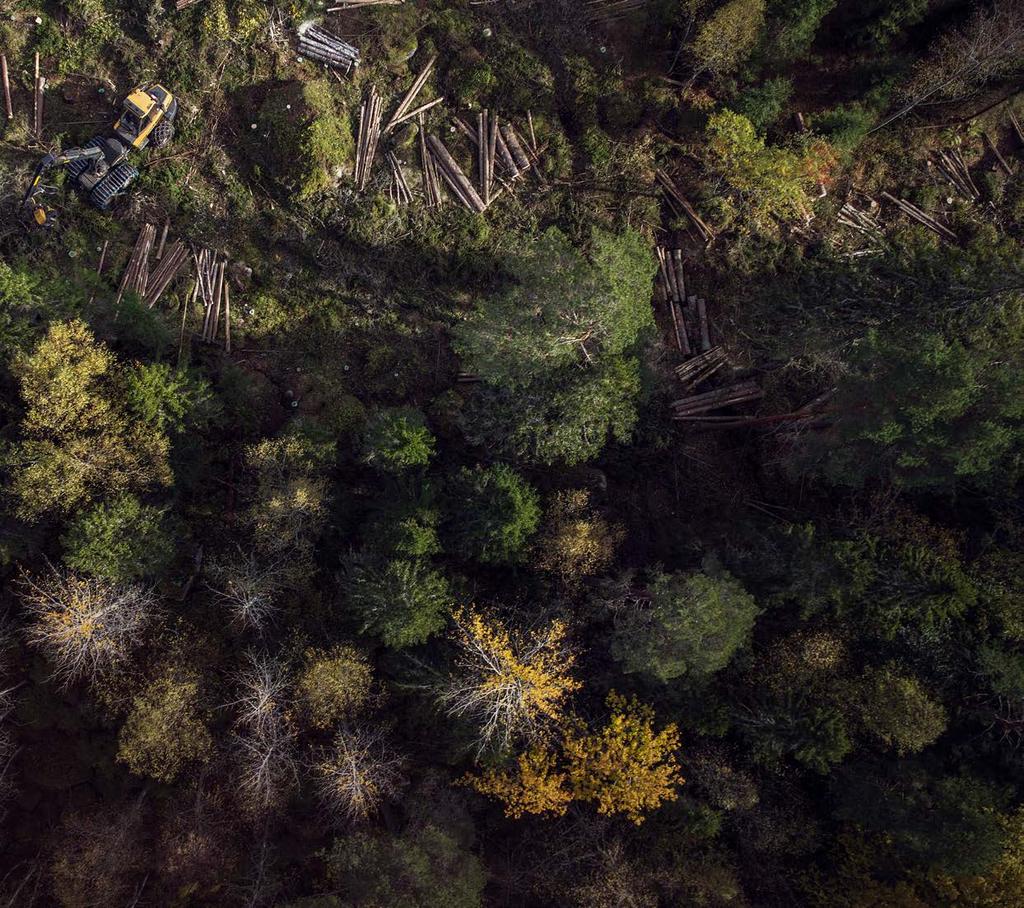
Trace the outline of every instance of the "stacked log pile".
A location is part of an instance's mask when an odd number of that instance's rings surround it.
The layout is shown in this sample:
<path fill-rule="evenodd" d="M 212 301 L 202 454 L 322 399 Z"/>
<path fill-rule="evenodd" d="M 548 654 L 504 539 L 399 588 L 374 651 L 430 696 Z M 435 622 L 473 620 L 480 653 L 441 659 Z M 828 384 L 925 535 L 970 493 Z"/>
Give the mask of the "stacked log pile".
<path fill-rule="evenodd" d="M 841 208 L 837 219 L 839 223 L 872 238 L 879 238 L 882 234 L 881 225 L 873 215 L 866 211 L 856 208 L 852 203 L 846 202 Z"/>
<path fill-rule="evenodd" d="M 367 186 L 380 138 L 383 109 L 383 103 L 374 85 L 371 85 L 368 93 L 361 106 L 356 150 L 355 171 L 355 179 L 357 187 L 361 192 Z"/>
<path fill-rule="evenodd" d="M 360 64 L 360 51 L 340 38 L 315 25 L 311 25 L 299 32 L 299 52 L 305 57 L 325 64 L 330 67 L 343 70 L 347 73 Z"/>
<path fill-rule="evenodd" d="M 202 330 L 200 336 L 201 340 L 208 343 L 216 343 L 223 325 L 225 349 L 229 354 L 231 350 L 230 324 L 231 320 L 229 282 L 225 277 L 227 258 L 218 261 L 215 253 L 207 249 L 203 249 L 194 254 L 196 277 L 189 303 L 202 302 L 204 313 Z"/>
<path fill-rule="evenodd" d="M 165 226 L 156 258 L 159 265 L 150 272 L 149 262 L 156 240 L 156 228 L 148 223 L 142 227 L 125 269 L 114 305 L 119 305 L 126 293 L 133 293 L 141 297 L 147 308 L 153 308 L 187 262 L 188 252 L 182 241 L 177 240 L 164 252 L 163 246 L 166 240 L 167 230 Z M 97 274 L 101 271 L 106 252 L 105 243 Z"/>
<path fill-rule="evenodd" d="M 729 361 L 722 346 L 717 346 L 688 360 L 676 367 L 675 374 L 685 388 L 692 390 L 715 375 Z"/>
<path fill-rule="evenodd" d="M 166 255 L 161 255 L 159 250 L 157 258 L 159 262 L 157 267 L 148 278 L 145 292 L 144 301 L 148 308 L 152 309 L 160 299 L 164 292 L 184 266 L 188 258 L 188 252 L 182 240 L 176 240 L 167 250 Z"/>
<path fill-rule="evenodd" d="M 659 292 L 671 315 L 676 346 L 684 356 L 691 356 L 695 351 L 706 352 L 712 347 L 706 301 L 701 297 L 687 293 L 681 250 L 658 247 L 657 252 L 659 263 Z"/>
<path fill-rule="evenodd" d="M 670 250 L 658 245 L 656 250 L 659 263 L 659 281 L 660 295 L 669 310 L 672 319 L 674 339 L 677 347 L 684 356 L 690 356 L 693 352 L 688 335 L 686 323 L 682 308 L 686 303 L 685 277 L 682 264 L 681 249 Z"/>
<path fill-rule="evenodd" d="M 114 305 L 119 305 L 126 293 L 134 293 L 140 297 L 145 295 L 147 287 L 149 275 L 148 263 L 156 235 L 156 228 L 146 222 L 141 229 L 125 270 Z"/>
<path fill-rule="evenodd" d="M 430 59 L 414 79 L 394 111 L 382 126 L 383 103 L 375 87 L 371 86 L 360 110 L 354 173 L 357 188 L 364 191 L 369 183 L 373 165 L 382 140 L 404 125 L 415 120 L 418 125 L 422 194 L 428 207 L 439 207 L 443 201 L 442 184 L 447 186 L 453 197 L 471 212 L 483 213 L 504 189 L 536 168 L 543 150 L 537 147 L 532 114 L 528 114 L 530 141 L 526 143 L 511 123 L 503 122 L 486 110 L 477 115 L 476 129 L 457 117 L 453 123 L 469 140 L 473 147 L 475 168 L 478 180 L 475 184 L 445 142 L 426 129 L 424 114 L 444 101 L 443 96 L 422 104 L 416 103 L 436 64 L 436 57 Z M 399 204 L 411 204 L 413 194 L 399 161 L 390 149 L 382 154 L 390 166 L 390 196 Z"/>
<path fill-rule="evenodd" d="M 437 136 L 428 133 L 426 140 L 429 153 L 433 159 L 438 171 L 453 194 L 466 208 L 477 213 L 483 213 L 487 207 L 469 179 L 455 160 L 446 146 Z"/>
<path fill-rule="evenodd" d="M 764 392 L 756 382 L 747 380 L 712 390 L 691 395 L 672 402 L 673 419 L 678 421 L 695 422 L 708 421 L 707 414 L 714 410 L 754 401 L 763 397 Z"/>
<path fill-rule="evenodd" d="M 678 216 L 686 216 L 694 226 L 705 244 L 710 244 L 715 236 L 714 231 L 700 217 L 692 205 L 681 192 L 676 184 L 664 170 L 659 168 L 656 172 L 656 179 L 662 187 L 671 206 Z"/>

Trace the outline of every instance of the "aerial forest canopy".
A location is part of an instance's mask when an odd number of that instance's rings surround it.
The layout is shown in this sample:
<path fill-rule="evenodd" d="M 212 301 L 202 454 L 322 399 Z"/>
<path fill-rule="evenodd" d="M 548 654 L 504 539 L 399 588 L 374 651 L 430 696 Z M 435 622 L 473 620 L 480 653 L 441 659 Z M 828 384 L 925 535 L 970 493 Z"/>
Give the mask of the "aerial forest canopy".
<path fill-rule="evenodd" d="M 38 908 L 1022 908 L 1024 884 L 1024 0 L 172 0 L 0 0 L 0 906 Z"/>

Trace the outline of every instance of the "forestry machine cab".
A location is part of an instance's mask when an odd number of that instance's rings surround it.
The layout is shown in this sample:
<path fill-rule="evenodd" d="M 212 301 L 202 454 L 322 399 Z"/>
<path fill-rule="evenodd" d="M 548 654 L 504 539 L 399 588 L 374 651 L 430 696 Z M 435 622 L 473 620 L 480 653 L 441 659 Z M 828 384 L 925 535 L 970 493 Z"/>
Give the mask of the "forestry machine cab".
<path fill-rule="evenodd" d="M 41 227 L 52 226 L 54 217 L 41 200 L 41 196 L 52 189 L 41 182 L 45 174 L 55 167 L 65 167 L 71 181 L 87 194 L 91 204 L 101 210 L 107 210 L 114 198 L 123 193 L 139 174 L 138 170 L 126 161 L 130 151 L 151 146 L 159 148 L 170 142 L 174 134 L 174 121 L 177 111 L 177 101 L 169 91 L 160 85 L 136 87 L 125 99 L 121 113 L 113 127 L 111 135 L 98 135 L 79 147 L 47 154 L 39 163 L 23 199 L 22 208 L 30 225 Z"/>

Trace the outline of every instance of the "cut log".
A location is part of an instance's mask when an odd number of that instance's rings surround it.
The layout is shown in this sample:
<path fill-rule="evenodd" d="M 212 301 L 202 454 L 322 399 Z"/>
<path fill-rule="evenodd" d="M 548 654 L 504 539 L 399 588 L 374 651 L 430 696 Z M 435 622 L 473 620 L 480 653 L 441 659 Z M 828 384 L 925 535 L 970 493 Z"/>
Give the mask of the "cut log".
<path fill-rule="evenodd" d="M 8 120 L 12 119 L 14 115 L 13 110 L 9 79 L 8 61 L 5 55 L 0 55 L 0 80 L 2 80 L 6 115 Z"/>
<path fill-rule="evenodd" d="M 945 240 L 953 243 L 957 242 L 957 237 L 953 232 L 915 205 L 905 200 L 896 198 L 887 192 L 883 192 L 882 196 L 894 204 L 910 217 Z"/>
<path fill-rule="evenodd" d="M 402 119 L 413 103 L 432 72 L 437 58 L 435 56 L 429 60 L 422 71 L 418 74 L 413 83 L 404 96 L 398 107 L 384 128 L 383 134 L 387 135 Z"/>

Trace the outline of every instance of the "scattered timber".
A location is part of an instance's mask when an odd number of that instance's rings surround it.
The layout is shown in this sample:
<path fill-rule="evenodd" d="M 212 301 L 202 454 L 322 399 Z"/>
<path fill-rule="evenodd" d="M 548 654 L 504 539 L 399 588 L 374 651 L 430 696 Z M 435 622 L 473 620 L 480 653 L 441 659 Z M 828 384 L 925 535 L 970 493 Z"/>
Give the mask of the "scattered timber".
<path fill-rule="evenodd" d="M 1024 149 L 1024 129 L 1012 110 L 1009 115 L 1010 122 L 1017 139 L 1019 145 Z"/>
<path fill-rule="evenodd" d="M 417 76 L 383 129 L 383 134 L 387 135 L 400 123 L 426 110 L 428 105 L 410 111 L 412 106 L 433 70 L 437 57 L 431 58 Z M 428 106 L 441 102 L 439 99 Z"/>
<path fill-rule="evenodd" d="M 452 156 L 442 141 L 436 135 L 428 135 L 426 141 L 439 172 L 458 200 L 468 209 L 477 213 L 483 213 L 487 207 L 468 178 Z"/>
<path fill-rule="evenodd" d="M 647 0 L 588 0 L 586 5 L 588 18 L 592 21 L 606 22 L 630 16 L 644 9 L 647 5 Z"/>
<path fill-rule="evenodd" d="M 763 397 L 764 391 L 754 381 L 745 381 L 724 387 L 696 394 L 672 402 L 673 419 L 679 421 L 688 421 L 706 414 L 711 411 L 757 400 Z"/>
<path fill-rule="evenodd" d="M 882 196 L 895 205 L 904 213 L 942 238 L 952 243 L 957 242 L 957 237 L 953 232 L 921 209 L 906 200 L 896 198 L 887 192 L 883 192 Z"/>
<path fill-rule="evenodd" d="M 1012 176 L 1013 172 L 1011 168 L 1000 151 L 996 143 L 987 132 L 982 132 L 983 139 L 993 153 L 999 165 L 1008 176 Z"/>
<path fill-rule="evenodd" d="M 160 261 L 162 258 L 169 229 L 169 220 L 165 220 L 156 254 L 156 260 Z"/>
<path fill-rule="evenodd" d="M 409 187 L 400 162 L 391 150 L 385 154 L 392 172 L 392 180 L 390 188 L 390 194 L 393 201 L 400 205 L 410 204 L 412 200 L 412 194 Z"/>
<path fill-rule="evenodd" d="M 343 69 L 346 73 L 360 64 L 360 51 L 339 37 L 312 24 L 304 29 L 300 29 L 298 49 L 303 56 L 337 69 Z"/>
<path fill-rule="evenodd" d="M 962 154 L 956 148 L 948 151 L 939 151 L 934 158 L 934 163 L 941 174 L 965 197 L 974 201 L 980 200 L 981 194 L 973 180 Z"/>
<path fill-rule="evenodd" d="M 102 274 L 109 242 L 109 240 L 104 240 L 99 259 L 96 271 L 97 278 L 99 278 Z M 95 289 L 90 296 L 89 303 L 90 306 L 95 301 Z"/>
<path fill-rule="evenodd" d="M 424 197 L 428 206 L 434 208 L 441 206 L 443 199 L 440 189 L 440 181 L 436 163 L 427 145 L 425 125 L 422 116 L 418 119 L 419 135 L 420 159 Z"/>
<path fill-rule="evenodd" d="M 0 81 L 2 81 L 6 116 L 8 120 L 13 119 L 13 108 L 10 88 L 8 64 L 6 55 L 0 55 Z"/>
<path fill-rule="evenodd" d="M 356 185 L 360 191 L 365 190 L 369 179 L 380 138 L 383 103 L 374 85 L 371 85 L 368 93 L 360 108 L 360 116 L 356 150 L 355 173 Z"/>
<path fill-rule="evenodd" d="M 133 293 L 141 297 L 145 295 L 149 276 L 148 263 L 156 234 L 156 228 L 148 223 L 143 225 L 127 264 L 115 302 L 115 306 L 119 305 L 126 293 Z"/>
<path fill-rule="evenodd" d="M 199 2 L 199 0 L 176 0 L 176 11 L 180 11 L 195 4 Z"/>
<path fill-rule="evenodd" d="M 34 105 L 33 109 L 34 115 L 34 133 L 37 140 L 41 139 L 42 133 L 44 94 L 46 78 L 40 75 L 40 58 L 37 51 L 34 56 Z"/>
<path fill-rule="evenodd" d="M 178 239 L 168 249 L 165 257 L 157 256 L 159 263 L 157 267 L 149 277 L 147 282 L 144 301 L 148 308 L 152 309 L 181 270 L 188 258 L 188 252 L 185 245 Z"/>
<path fill-rule="evenodd" d="M 714 232 L 700 217 L 692 205 L 680 191 L 675 183 L 664 170 L 659 168 L 656 172 L 656 178 L 664 190 L 671 206 L 675 209 L 678 215 L 685 215 L 694 225 L 705 244 L 710 244 L 715 236 Z"/>
<path fill-rule="evenodd" d="M 875 217 L 867 211 L 856 208 L 852 203 L 847 202 L 842 206 L 837 217 L 839 223 L 872 238 L 879 238 L 883 235 L 881 225 Z"/>
<path fill-rule="evenodd" d="M 395 6 L 403 4 L 404 0 L 344 0 L 346 1 L 336 6 L 327 8 L 327 12 L 335 12 L 374 6 Z"/>
<path fill-rule="evenodd" d="M 709 325 L 706 307 L 706 301 L 702 298 L 698 297 L 696 300 L 696 306 L 700 337 L 700 347 L 702 353 L 709 351 L 711 347 Z"/>

